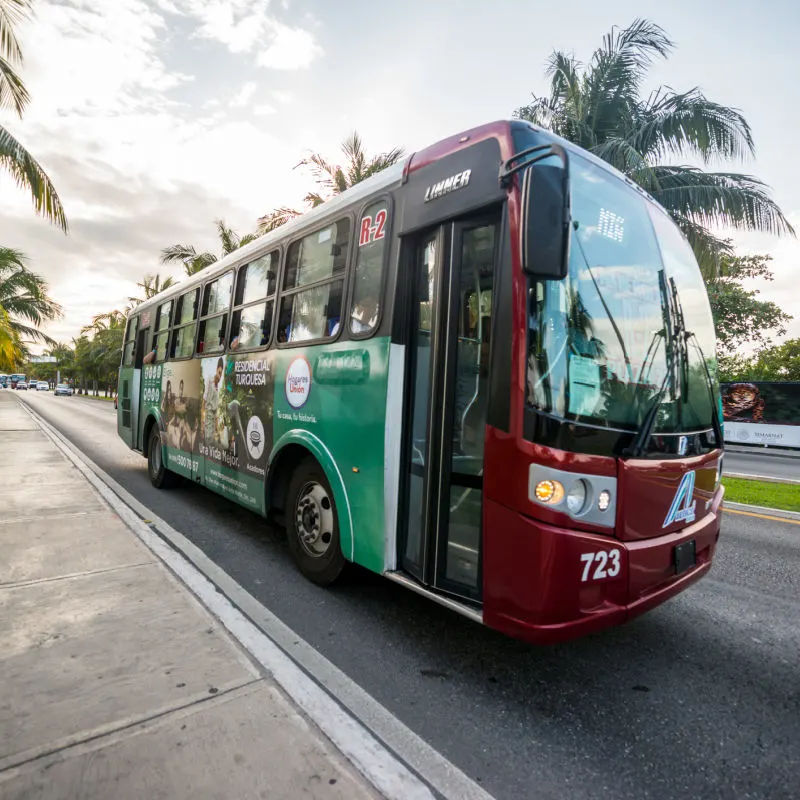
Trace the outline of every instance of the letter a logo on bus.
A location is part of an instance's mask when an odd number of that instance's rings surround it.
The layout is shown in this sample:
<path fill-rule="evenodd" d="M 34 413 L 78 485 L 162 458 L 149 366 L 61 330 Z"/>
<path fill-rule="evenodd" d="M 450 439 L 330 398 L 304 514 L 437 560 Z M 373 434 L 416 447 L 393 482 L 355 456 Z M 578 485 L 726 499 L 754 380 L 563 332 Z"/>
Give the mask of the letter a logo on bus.
<path fill-rule="evenodd" d="M 693 470 L 688 472 L 683 476 L 662 527 L 665 528 L 677 522 L 691 522 L 695 520 L 696 502 L 693 498 L 693 494 L 695 482 L 695 471 Z"/>

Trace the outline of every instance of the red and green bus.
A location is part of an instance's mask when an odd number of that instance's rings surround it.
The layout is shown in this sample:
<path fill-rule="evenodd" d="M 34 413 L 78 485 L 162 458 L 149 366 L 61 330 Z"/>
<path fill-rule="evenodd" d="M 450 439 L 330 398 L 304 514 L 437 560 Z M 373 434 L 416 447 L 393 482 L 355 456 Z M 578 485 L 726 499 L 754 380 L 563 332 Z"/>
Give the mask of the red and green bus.
<path fill-rule="evenodd" d="M 351 561 L 488 626 L 533 642 L 556 642 L 622 623 L 677 594 L 709 571 L 720 531 L 722 438 L 713 323 L 703 280 L 689 244 L 663 209 L 627 178 L 580 148 L 522 121 L 501 121 L 459 133 L 411 156 L 140 305 L 127 319 L 119 384 L 118 430 L 128 445 L 146 456 L 152 484 L 164 488 L 180 478 L 202 484 L 284 527 L 301 573 L 322 586 L 335 581 Z"/>

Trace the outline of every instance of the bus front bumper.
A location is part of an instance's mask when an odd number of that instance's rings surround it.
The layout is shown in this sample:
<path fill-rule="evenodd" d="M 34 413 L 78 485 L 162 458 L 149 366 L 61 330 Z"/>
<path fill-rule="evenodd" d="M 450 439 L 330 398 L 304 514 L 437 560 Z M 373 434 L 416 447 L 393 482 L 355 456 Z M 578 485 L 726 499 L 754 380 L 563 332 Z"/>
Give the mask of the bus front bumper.
<path fill-rule="evenodd" d="M 719 489 L 705 517 L 677 533 L 631 542 L 622 542 L 612 537 L 559 528 L 531 519 L 487 499 L 485 505 L 483 580 L 484 595 L 483 620 L 486 625 L 520 639 L 539 644 L 549 644 L 569 640 L 624 623 L 673 597 L 698 580 L 710 570 L 720 529 L 720 510 L 723 491 Z M 676 568 L 676 547 L 694 540 L 695 564 L 679 574 Z"/>

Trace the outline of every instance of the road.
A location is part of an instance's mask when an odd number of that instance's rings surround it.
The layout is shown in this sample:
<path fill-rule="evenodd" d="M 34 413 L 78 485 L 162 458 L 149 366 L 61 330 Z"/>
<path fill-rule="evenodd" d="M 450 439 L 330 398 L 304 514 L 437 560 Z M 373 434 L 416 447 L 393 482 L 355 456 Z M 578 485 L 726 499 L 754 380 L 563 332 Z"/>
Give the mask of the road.
<path fill-rule="evenodd" d="M 723 469 L 725 474 L 744 474 L 779 479 L 800 481 L 800 452 L 784 451 L 773 449 L 748 448 L 740 446 L 727 446 Z"/>
<path fill-rule="evenodd" d="M 144 459 L 128 450 L 117 437 L 113 405 L 85 399 L 30 393 L 21 397 L 138 499 L 190 539 L 265 606 L 411 728 L 498 799 L 543 798 L 705 798 L 797 798 L 800 757 L 800 525 L 727 513 L 713 573 L 677 598 L 624 627 L 564 645 L 538 649 L 487 630 L 377 576 L 359 573 L 341 588 L 322 590 L 305 581 L 295 570 L 283 539 L 255 516 L 195 485 L 161 493 L 150 486 Z"/>

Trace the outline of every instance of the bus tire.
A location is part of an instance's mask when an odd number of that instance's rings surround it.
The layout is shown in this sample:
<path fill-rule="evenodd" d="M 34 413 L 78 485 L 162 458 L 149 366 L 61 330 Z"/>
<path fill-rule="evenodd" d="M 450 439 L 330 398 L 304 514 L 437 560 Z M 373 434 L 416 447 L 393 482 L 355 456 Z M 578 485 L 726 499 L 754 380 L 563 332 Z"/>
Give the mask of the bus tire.
<path fill-rule="evenodd" d="M 308 579 L 320 586 L 329 586 L 341 576 L 347 563 L 341 551 L 338 517 L 332 490 L 323 470 L 314 458 L 305 458 L 295 469 L 288 488 L 286 508 L 286 524 L 288 545 L 298 569 Z"/>
<path fill-rule="evenodd" d="M 160 431 L 157 423 L 153 425 L 151 430 L 148 451 L 148 472 L 152 485 L 159 489 L 171 488 L 178 484 L 179 476 L 165 467 L 163 460 Z"/>

